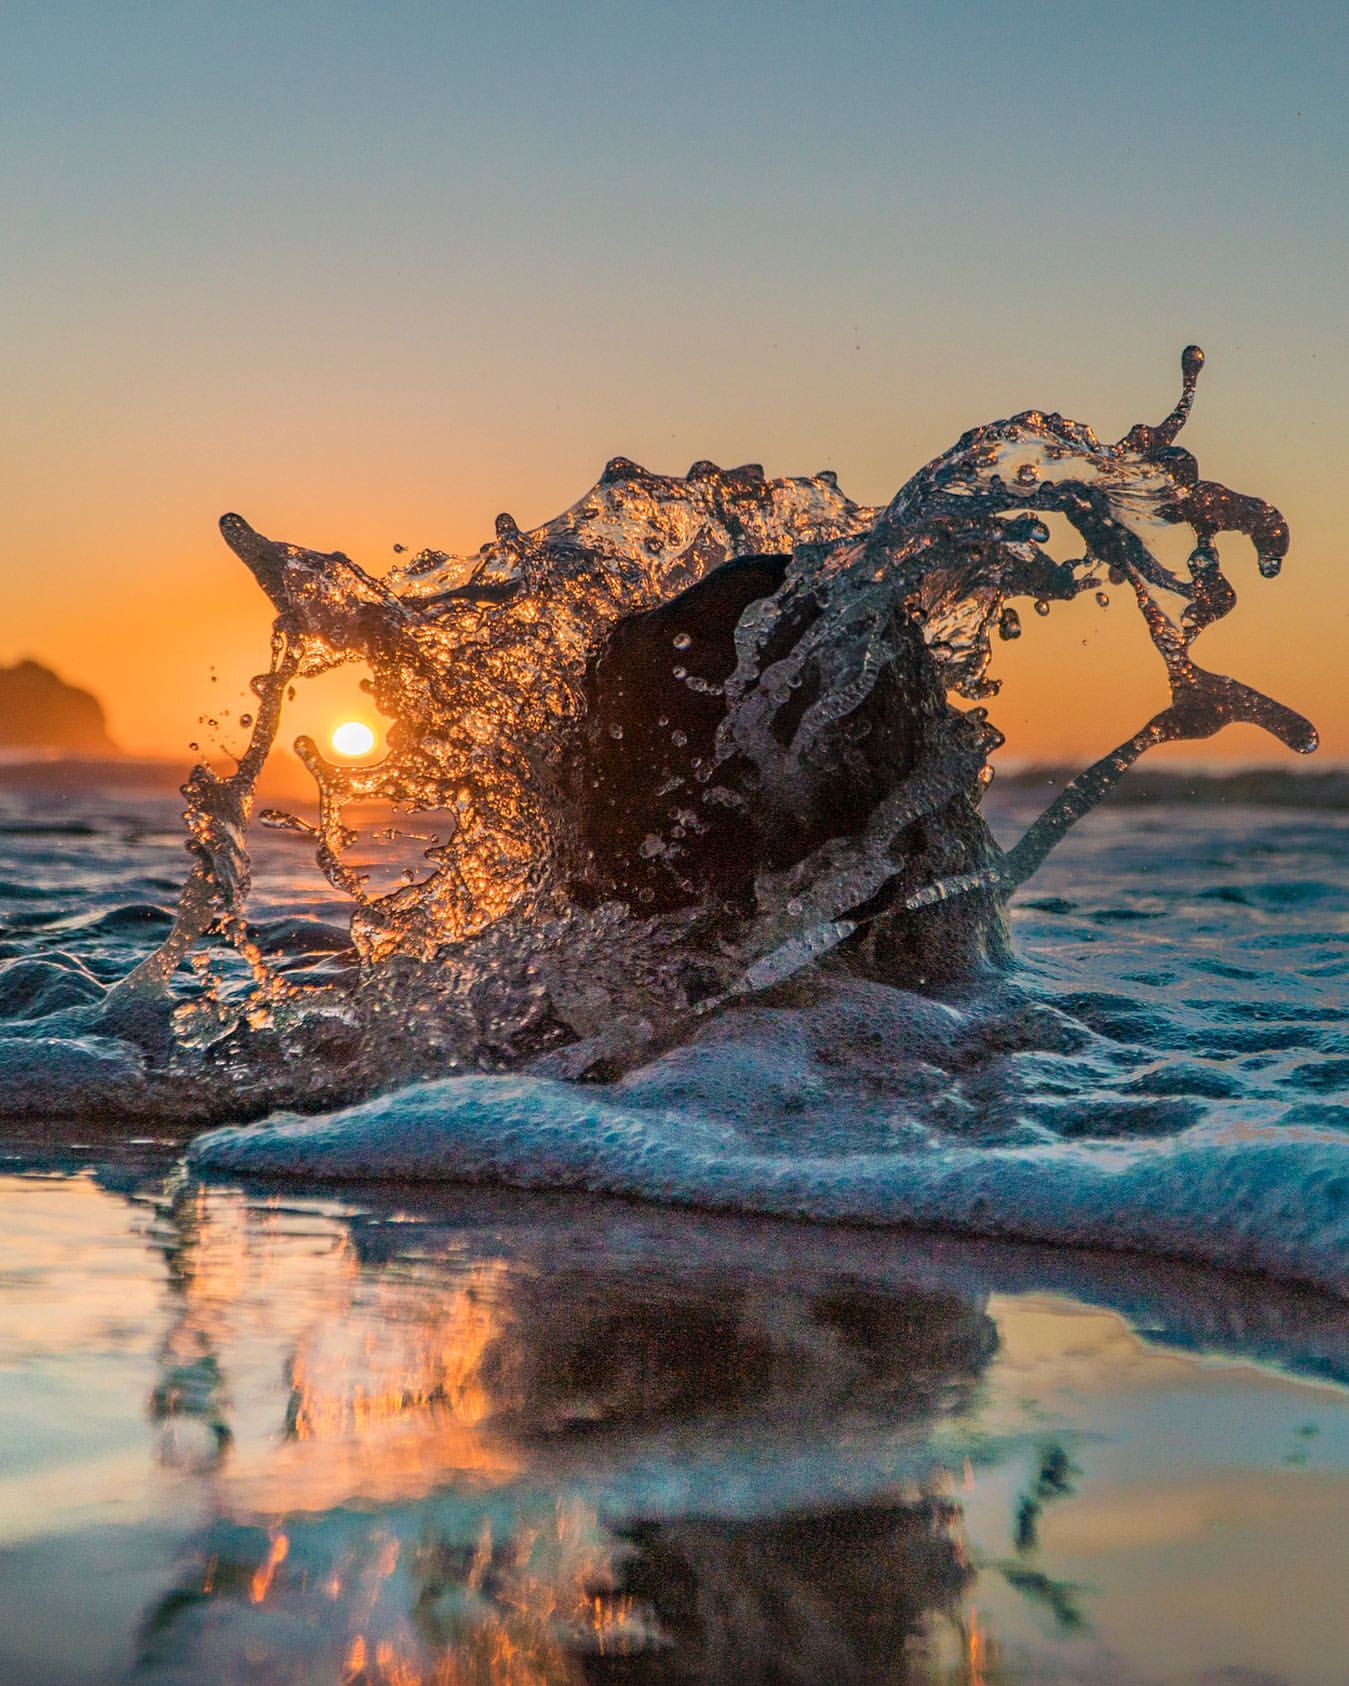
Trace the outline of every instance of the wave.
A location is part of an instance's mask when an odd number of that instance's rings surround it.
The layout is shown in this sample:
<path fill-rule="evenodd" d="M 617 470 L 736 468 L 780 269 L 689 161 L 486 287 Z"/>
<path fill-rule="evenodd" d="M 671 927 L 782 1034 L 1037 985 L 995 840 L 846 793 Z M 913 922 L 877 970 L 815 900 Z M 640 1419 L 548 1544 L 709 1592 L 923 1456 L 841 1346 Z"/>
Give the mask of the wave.
<path fill-rule="evenodd" d="M 618 1098 L 554 1081 L 520 1076 L 481 1076 L 416 1084 L 364 1104 L 317 1117 L 284 1116 L 260 1125 L 211 1131 L 192 1144 L 186 1162 L 195 1171 L 322 1180 L 390 1178 L 574 1189 L 668 1203 L 837 1223 L 916 1226 L 1121 1251 L 1143 1251 L 1297 1281 L 1349 1298 L 1349 1174 L 1343 1139 L 1328 1130 L 1201 1127 L 1163 1141 L 982 1147 L 927 1142 L 862 1153 L 754 1149 L 733 1126 L 687 1109 L 644 1108 L 633 1092 Z M 723 1071 L 725 1083 L 742 1087 L 754 1073 Z"/>

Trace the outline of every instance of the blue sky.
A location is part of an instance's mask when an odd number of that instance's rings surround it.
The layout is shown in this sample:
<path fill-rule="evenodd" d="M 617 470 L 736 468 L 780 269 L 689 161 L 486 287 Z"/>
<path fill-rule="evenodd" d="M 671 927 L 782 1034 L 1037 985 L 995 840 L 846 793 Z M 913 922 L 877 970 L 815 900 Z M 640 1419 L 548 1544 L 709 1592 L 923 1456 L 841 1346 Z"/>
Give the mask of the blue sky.
<path fill-rule="evenodd" d="M 182 708 L 203 664 L 246 665 L 260 611 L 213 538 L 214 515 L 236 506 L 270 531 L 361 555 L 401 541 L 476 546 L 502 506 L 534 522 L 573 498 L 616 451 L 671 469 L 700 456 L 762 460 L 777 473 L 835 466 L 854 495 L 879 499 L 970 424 L 1035 403 L 1082 415 L 1109 435 L 1170 404 L 1179 346 L 1196 339 L 1210 352 L 1193 438 L 1208 471 L 1284 503 L 1304 584 L 1281 586 L 1275 621 L 1287 655 L 1305 634 L 1296 614 L 1338 589 L 1338 481 L 1349 440 L 1346 337 L 1349 7 L 1313 5 L 825 5 L 23 4 L 0 8 L 0 291 L 8 404 L 2 450 L 16 485 L 0 513 L 0 557 L 12 613 L 0 660 L 28 651 L 67 660 L 108 695 L 124 737 L 139 744 Z M 96 635 L 129 587 L 154 614 L 185 624 L 203 597 L 216 609 L 194 644 L 157 651 L 133 693 Z M 1253 618 L 1219 632 L 1249 659 L 1269 644 Z M 38 552 L 77 593 L 55 594 Z"/>

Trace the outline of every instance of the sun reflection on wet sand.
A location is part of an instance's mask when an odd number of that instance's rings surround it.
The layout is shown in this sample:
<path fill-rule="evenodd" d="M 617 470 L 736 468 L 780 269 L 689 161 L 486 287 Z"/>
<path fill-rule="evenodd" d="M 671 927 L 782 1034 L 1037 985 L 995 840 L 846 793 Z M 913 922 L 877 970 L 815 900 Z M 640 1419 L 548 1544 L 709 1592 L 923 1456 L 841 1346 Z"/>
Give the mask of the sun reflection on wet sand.
<path fill-rule="evenodd" d="M 0 1306 L 0 1402 L 14 1377 L 45 1375 L 78 1423 L 96 1395 L 121 1414 L 117 1436 L 84 1450 L 28 1407 L 6 1417 L 32 1445 L 19 1479 L 0 1479 L 0 1519 L 17 1579 L 44 1538 L 73 1563 L 114 1524 L 165 1529 L 150 1592 L 100 1619 L 127 1634 L 136 1681 L 326 1680 L 356 1686 L 606 1686 L 610 1683 L 835 1679 L 991 1686 L 1029 1679 L 1181 1679 L 1176 1669 L 1244 1663 L 1307 1686 L 1326 1675 L 1335 1544 L 1344 1545 L 1349 1437 L 1342 1389 L 1287 1378 L 1239 1356 L 1224 1332 L 1271 1305 L 1218 1278 L 1212 1307 L 1171 1290 L 1228 1357 L 1144 1343 L 1119 1312 L 1066 1294 L 986 1291 L 988 1252 L 890 1240 L 461 1194 L 429 1213 L 202 1188 L 171 1177 L 121 1196 L 83 1179 L 0 1179 L 0 1215 L 25 1242 L 25 1268 Z M 40 1641 L 1 1592 L 0 1666 Z M 1274 1550 L 1299 1596 L 1289 1610 L 1272 1610 L 1261 1567 Z M 1318 1350 L 1349 1352 L 1343 1316 L 1322 1307 Z"/>

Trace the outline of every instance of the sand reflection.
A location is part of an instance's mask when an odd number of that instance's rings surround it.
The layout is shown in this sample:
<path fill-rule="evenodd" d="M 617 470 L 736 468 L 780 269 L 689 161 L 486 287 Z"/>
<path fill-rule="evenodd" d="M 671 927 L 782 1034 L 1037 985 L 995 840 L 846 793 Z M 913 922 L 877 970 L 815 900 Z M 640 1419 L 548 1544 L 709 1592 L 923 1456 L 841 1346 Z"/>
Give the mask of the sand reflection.
<path fill-rule="evenodd" d="M 930 1484 L 924 1442 L 932 1422 L 968 1407 L 998 1339 L 979 1297 L 932 1290 L 885 1291 L 839 1274 L 751 1268 L 728 1278 L 723 1260 L 631 1264 L 561 1258 L 545 1225 L 535 1246 L 493 1252 L 487 1238 L 385 1227 L 360 1239 L 333 1223 L 325 1246 L 314 1223 L 224 1194 L 180 1188 L 161 1203 L 156 1227 L 174 1308 L 149 1412 L 162 1429 L 200 1428 L 215 1514 L 178 1585 L 145 1616 L 139 1675 L 170 1679 L 186 1668 L 226 1681 L 244 1657 L 266 1657 L 264 1678 L 511 1682 L 768 1678 L 894 1679 L 900 1653 L 933 1611 L 954 1612 L 972 1571 L 960 1537 L 958 1507 Z M 285 1387 L 258 1392 L 259 1341 L 269 1349 Z M 861 1490 L 840 1502 L 815 1502 L 849 1481 Z"/>
<path fill-rule="evenodd" d="M 448 1190 L 437 1196 L 366 1190 L 356 1202 L 205 1187 L 171 1177 L 0 1180 L 0 1218 L 25 1251 L 0 1303 L 0 1399 L 18 1469 L 0 1472 L 0 1676 L 46 1682 L 121 1680 L 120 1651 L 137 1682 L 532 1683 L 855 1682 L 1210 1681 L 1237 1667 L 1292 1686 L 1318 1686 L 1339 1668 L 1336 1567 L 1349 1547 L 1349 1415 L 1343 1402 L 1349 1333 L 1343 1307 L 1237 1279 L 1072 1254 L 679 1215 L 603 1202 Z"/>

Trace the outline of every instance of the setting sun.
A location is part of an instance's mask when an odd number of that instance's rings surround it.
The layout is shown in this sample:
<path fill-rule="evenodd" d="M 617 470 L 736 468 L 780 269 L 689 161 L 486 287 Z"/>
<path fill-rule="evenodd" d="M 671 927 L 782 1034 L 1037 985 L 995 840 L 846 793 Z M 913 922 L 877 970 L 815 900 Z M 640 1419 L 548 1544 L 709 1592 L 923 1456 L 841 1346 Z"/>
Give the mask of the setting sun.
<path fill-rule="evenodd" d="M 368 725 L 357 721 L 349 721 L 336 726 L 331 735 L 331 746 L 341 755 L 349 757 L 359 757 L 369 754 L 375 743 L 375 734 Z"/>

